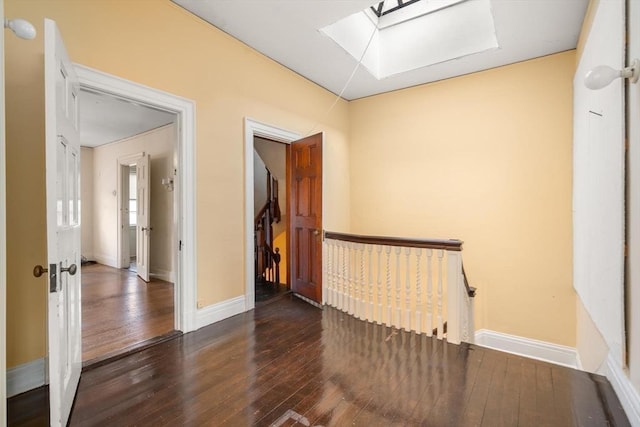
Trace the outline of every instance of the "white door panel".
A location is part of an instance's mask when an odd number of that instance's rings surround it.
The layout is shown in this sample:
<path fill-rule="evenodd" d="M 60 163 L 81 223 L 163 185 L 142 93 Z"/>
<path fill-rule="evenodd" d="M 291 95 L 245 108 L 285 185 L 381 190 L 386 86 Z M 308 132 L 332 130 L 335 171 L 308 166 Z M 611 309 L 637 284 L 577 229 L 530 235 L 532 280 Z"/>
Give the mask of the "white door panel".
<path fill-rule="evenodd" d="M 137 195 L 136 194 L 137 204 L 137 233 L 136 240 L 137 248 L 136 252 L 137 272 L 138 276 L 147 283 L 150 279 L 149 275 L 150 243 L 150 233 L 152 229 L 150 226 L 150 157 L 147 153 L 137 160 L 136 165 Z"/>
<path fill-rule="evenodd" d="M 80 265 L 80 214 L 79 187 L 80 155 L 78 121 L 78 99 L 79 85 L 59 32 L 54 21 L 45 20 L 45 110 L 47 227 L 47 253 L 49 274 L 48 323 L 48 349 L 50 401 L 50 422 L 52 426 L 63 426 L 67 424 L 79 380 L 81 368 Z"/>

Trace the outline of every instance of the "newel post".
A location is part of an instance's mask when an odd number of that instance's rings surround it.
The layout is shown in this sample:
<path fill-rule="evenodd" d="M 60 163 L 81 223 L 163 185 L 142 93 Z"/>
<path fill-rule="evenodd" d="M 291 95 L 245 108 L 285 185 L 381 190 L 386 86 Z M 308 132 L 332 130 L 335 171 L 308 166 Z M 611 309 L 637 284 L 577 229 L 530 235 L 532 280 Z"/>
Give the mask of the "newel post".
<path fill-rule="evenodd" d="M 461 332 L 463 327 L 462 322 L 464 306 L 464 281 L 462 273 L 462 265 L 461 252 L 448 250 L 447 253 L 447 342 L 455 344 L 460 344 L 461 340 Z"/>

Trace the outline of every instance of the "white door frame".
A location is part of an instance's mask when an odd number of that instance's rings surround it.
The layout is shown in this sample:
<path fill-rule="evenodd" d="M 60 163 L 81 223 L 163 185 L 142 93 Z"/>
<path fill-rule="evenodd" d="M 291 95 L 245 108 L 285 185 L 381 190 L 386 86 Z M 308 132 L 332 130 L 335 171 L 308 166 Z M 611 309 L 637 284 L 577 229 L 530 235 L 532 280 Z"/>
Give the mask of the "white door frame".
<path fill-rule="evenodd" d="M 174 297 L 174 318 L 175 329 L 186 333 L 196 329 L 197 272 L 196 245 L 196 182 L 195 141 L 195 102 L 191 100 L 111 75 L 79 64 L 75 64 L 81 87 L 129 100 L 161 110 L 177 114 L 178 140 L 176 146 L 178 168 L 174 181 L 174 228 L 176 235 L 174 259 L 175 288 Z"/>
<path fill-rule="evenodd" d="M 301 138 L 300 134 L 274 126 L 265 124 L 249 118 L 245 118 L 245 281 L 246 285 L 245 292 L 245 311 L 255 308 L 255 275 L 254 252 L 254 172 L 254 137 L 260 137 L 288 144 Z"/>

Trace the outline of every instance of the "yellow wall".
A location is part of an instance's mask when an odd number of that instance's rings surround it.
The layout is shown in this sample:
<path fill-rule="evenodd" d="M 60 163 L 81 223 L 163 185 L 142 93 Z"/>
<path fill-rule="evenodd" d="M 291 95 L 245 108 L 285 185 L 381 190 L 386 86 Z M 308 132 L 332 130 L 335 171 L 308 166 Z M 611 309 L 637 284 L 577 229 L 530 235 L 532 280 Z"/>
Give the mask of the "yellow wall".
<path fill-rule="evenodd" d="M 198 281 L 198 299 L 205 306 L 244 294 L 244 130 L 243 118 L 247 117 L 304 134 L 314 127 L 325 132 L 325 163 L 333 165 L 325 173 L 325 224 L 327 228 L 349 229 L 348 150 L 348 105 L 341 100 L 329 116 L 324 115 L 334 98 L 332 94 L 270 60 L 166 0 L 108 1 L 6 0 L 5 15 L 22 17 L 34 23 L 38 31 L 37 39 L 28 43 L 13 37 L 6 39 L 7 179 L 8 277 L 7 366 L 11 367 L 45 356 L 46 329 L 45 282 L 31 277 L 33 265 L 46 262 L 44 187 L 44 126 L 42 86 L 43 17 L 57 21 L 71 58 L 75 62 L 196 101 Z"/>
<path fill-rule="evenodd" d="M 280 284 L 287 284 L 287 267 L 288 269 L 287 260 L 287 240 L 286 231 L 283 231 L 276 236 L 273 243 L 274 249 L 279 247 L 280 251 L 279 252 L 281 256 L 280 269 Z"/>
<path fill-rule="evenodd" d="M 351 231 L 356 233 L 428 238 L 458 238 L 464 241 L 463 258 L 471 283 L 478 287 L 476 327 L 572 346 L 576 343 L 575 295 L 572 286 L 572 81 L 575 68 L 575 51 L 559 54 L 413 88 L 350 102 Z"/>

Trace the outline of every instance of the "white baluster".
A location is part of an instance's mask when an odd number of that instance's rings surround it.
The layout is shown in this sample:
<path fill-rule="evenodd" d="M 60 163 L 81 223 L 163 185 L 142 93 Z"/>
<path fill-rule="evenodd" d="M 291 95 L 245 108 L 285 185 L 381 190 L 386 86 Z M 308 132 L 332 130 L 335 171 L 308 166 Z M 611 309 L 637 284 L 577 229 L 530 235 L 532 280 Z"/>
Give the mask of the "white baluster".
<path fill-rule="evenodd" d="M 357 243 L 351 243 L 351 254 L 353 257 L 353 261 L 351 264 L 353 271 L 352 277 L 353 289 L 352 287 L 353 292 L 351 296 L 351 303 L 349 306 L 350 311 L 348 312 L 353 316 L 358 317 L 358 298 L 360 290 L 360 279 L 358 276 L 358 247 Z"/>
<path fill-rule="evenodd" d="M 367 314 L 366 318 L 370 321 L 374 321 L 373 290 L 372 263 L 372 253 L 373 245 L 367 245 L 368 259 L 368 278 L 367 282 L 368 286 L 368 303 Z"/>
<path fill-rule="evenodd" d="M 364 267 L 365 259 L 364 244 L 359 244 L 360 262 L 360 293 L 358 301 L 358 317 L 364 320 L 366 319 L 365 298 L 365 274 Z"/>
<path fill-rule="evenodd" d="M 443 336 L 443 324 L 442 309 L 443 287 L 443 271 L 442 267 L 443 263 L 444 250 L 438 250 L 437 257 L 438 255 L 438 266 L 437 299 L 437 338 L 442 340 Z"/>
<path fill-rule="evenodd" d="M 386 299 L 387 305 L 386 309 L 387 313 L 386 324 L 390 326 L 392 325 L 392 317 L 391 294 L 391 280 L 390 259 L 391 249 L 390 245 L 385 247 L 386 259 Z"/>
<path fill-rule="evenodd" d="M 468 324 L 464 324 L 468 321 L 468 308 L 466 303 L 467 297 L 466 290 L 462 273 L 461 253 L 458 251 L 447 251 L 447 341 L 456 344 L 460 344 L 463 328 L 467 333 L 468 337 Z"/>
<path fill-rule="evenodd" d="M 404 319 L 405 330 L 410 331 L 411 329 L 411 312 L 410 308 L 411 300 L 411 289 L 410 266 L 410 257 L 412 249 L 410 247 L 406 247 L 405 250 L 406 267 L 405 276 L 405 321 Z"/>
<path fill-rule="evenodd" d="M 340 287 L 340 306 L 338 307 L 341 311 L 345 311 L 345 306 L 347 286 L 347 262 L 346 258 L 347 254 L 347 242 L 340 242 L 340 248 L 342 248 L 342 257 L 340 258 L 342 261 L 340 279 L 341 286 Z"/>
<path fill-rule="evenodd" d="M 433 329 L 433 309 L 432 305 L 433 297 L 432 270 L 432 261 L 433 249 L 427 249 L 427 294 L 426 317 L 426 328 L 427 336 L 431 337 Z"/>
<path fill-rule="evenodd" d="M 330 307 L 332 304 L 333 282 L 331 263 L 332 260 L 331 255 L 331 249 L 332 245 L 330 240 L 325 240 L 326 254 L 326 258 L 323 260 L 325 265 L 326 279 L 326 294 L 324 291 L 323 293 L 326 297 L 326 302 Z"/>
<path fill-rule="evenodd" d="M 416 311 L 415 316 L 416 320 L 415 325 L 415 330 L 417 334 L 421 334 L 422 325 L 421 310 L 422 301 L 421 276 L 421 260 L 422 248 L 416 248 L 416 303 L 415 307 Z"/>
<path fill-rule="evenodd" d="M 377 321 L 378 325 L 383 323 L 382 318 L 383 315 L 382 310 L 382 294 L 381 265 L 381 261 L 382 245 L 376 245 L 377 259 L 377 304 L 378 308 Z"/>
<path fill-rule="evenodd" d="M 396 258 L 396 269 L 395 292 L 395 324 L 399 329 L 401 326 L 401 282 L 400 265 L 400 261 L 401 247 L 396 247 L 395 250 Z"/>
<path fill-rule="evenodd" d="M 349 280 L 348 299 L 348 313 L 353 316 L 353 299 L 354 277 L 354 259 L 353 261 L 354 255 L 353 246 L 354 244 L 350 242 L 348 245 L 349 254 L 348 259 L 348 276 Z"/>

